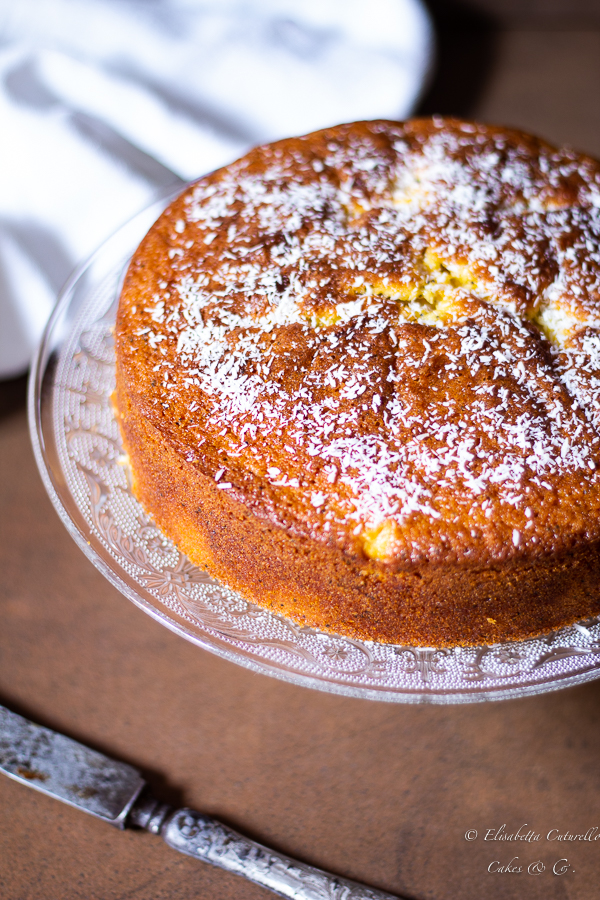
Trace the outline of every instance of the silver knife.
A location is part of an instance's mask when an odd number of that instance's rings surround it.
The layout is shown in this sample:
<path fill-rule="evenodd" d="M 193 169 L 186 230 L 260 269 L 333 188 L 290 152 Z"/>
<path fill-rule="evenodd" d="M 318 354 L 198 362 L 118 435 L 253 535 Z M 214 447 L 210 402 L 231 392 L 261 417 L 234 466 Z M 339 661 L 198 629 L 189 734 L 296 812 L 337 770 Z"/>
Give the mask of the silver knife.
<path fill-rule="evenodd" d="M 272 850 L 247 838 L 214 819 L 189 808 L 176 809 L 155 799 L 138 771 L 130 765 L 109 758 L 65 736 L 38 725 L 0 706 L 0 770 L 13 779 L 103 820 L 119 828 L 138 827 L 160 836 L 174 849 L 242 876 L 282 896 L 296 900 L 398 900 L 392 895 L 328 873 Z"/>

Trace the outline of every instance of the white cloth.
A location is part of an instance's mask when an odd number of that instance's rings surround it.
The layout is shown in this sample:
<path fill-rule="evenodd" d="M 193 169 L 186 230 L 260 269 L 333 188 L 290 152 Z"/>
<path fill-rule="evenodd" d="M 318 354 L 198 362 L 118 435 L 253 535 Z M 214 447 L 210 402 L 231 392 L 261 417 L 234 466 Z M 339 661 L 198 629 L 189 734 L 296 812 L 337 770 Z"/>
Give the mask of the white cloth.
<path fill-rule="evenodd" d="M 432 55 L 431 26 L 418 0 L 104 0 L 0 0 L 0 378 L 25 371 L 58 291 L 74 266 L 166 186 L 193 179 L 238 157 L 252 145 L 346 121 L 381 117 L 402 118 L 411 112 L 426 79 Z"/>

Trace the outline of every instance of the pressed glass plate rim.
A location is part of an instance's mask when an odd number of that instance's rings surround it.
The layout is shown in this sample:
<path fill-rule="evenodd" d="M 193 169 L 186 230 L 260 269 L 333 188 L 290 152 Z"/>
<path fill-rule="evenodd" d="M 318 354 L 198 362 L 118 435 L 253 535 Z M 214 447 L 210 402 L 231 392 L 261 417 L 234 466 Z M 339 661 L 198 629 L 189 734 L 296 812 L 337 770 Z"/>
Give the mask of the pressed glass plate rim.
<path fill-rule="evenodd" d="M 247 655 L 212 636 L 201 636 L 170 615 L 166 606 L 162 609 L 154 607 L 132 583 L 133 578 L 113 561 L 109 564 L 109 556 L 80 513 L 77 521 L 66 507 L 61 496 L 62 489 L 76 502 L 69 490 L 66 478 L 58 485 L 51 471 L 42 412 L 47 401 L 44 390 L 51 357 L 49 350 L 56 336 L 55 331 L 71 302 L 78 284 L 97 260 L 118 246 L 127 230 L 147 220 L 147 228 L 179 191 L 159 196 L 154 203 L 123 226 L 87 260 L 77 268 L 61 292 L 43 335 L 31 368 L 28 393 L 28 410 L 30 431 L 36 461 L 46 490 L 61 520 L 72 537 L 87 557 L 120 592 L 159 623 L 197 646 L 258 673 L 267 674 L 285 681 L 324 691 L 358 698 L 407 703 L 463 703 L 507 699 L 537 694 L 590 681 L 600 676 L 600 657 L 589 656 L 590 665 L 577 672 L 546 675 L 523 684 L 500 686 L 473 684 L 463 690 L 452 690 L 430 686 L 414 689 L 378 688 L 335 681 L 296 671 L 285 665 Z M 527 642 L 515 642 L 510 644 L 493 646 L 517 647 Z M 422 651 L 434 648 L 411 648 Z"/>

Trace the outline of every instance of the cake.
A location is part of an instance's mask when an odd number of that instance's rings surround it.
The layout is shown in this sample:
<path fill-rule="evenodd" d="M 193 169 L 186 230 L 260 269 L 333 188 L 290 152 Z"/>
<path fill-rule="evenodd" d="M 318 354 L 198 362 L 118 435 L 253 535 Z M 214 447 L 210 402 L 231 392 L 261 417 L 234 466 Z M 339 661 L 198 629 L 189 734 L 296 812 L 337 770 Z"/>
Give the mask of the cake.
<path fill-rule="evenodd" d="M 303 625 L 363 640 L 426 646 L 475 645 L 535 636 L 600 612 L 600 162 L 514 130 L 434 117 L 403 122 L 378 121 L 349 124 L 256 148 L 236 162 L 193 183 L 166 209 L 136 250 L 124 281 L 116 325 L 117 413 L 137 497 L 167 536 L 196 564 L 246 598 Z"/>

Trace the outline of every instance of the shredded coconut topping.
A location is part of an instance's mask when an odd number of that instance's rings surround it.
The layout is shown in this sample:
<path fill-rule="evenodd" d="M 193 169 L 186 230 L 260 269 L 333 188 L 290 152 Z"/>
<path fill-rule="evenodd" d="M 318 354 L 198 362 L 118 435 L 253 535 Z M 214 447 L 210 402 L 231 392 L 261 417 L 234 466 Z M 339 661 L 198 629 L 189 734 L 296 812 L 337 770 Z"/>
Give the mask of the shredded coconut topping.
<path fill-rule="evenodd" d="M 600 383 L 600 166 L 587 158 L 502 129 L 436 120 L 404 124 L 374 123 L 343 127 L 264 147 L 190 188 L 155 227 L 161 234 L 156 280 L 150 285 L 133 274 L 125 294 L 136 307 L 122 310 L 121 332 L 134 329 L 139 343 L 125 346 L 135 365 L 145 366 L 148 416 L 165 432 L 177 424 L 174 442 L 181 453 L 231 492 L 289 528 L 360 549 L 375 559 L 404 562 L 498 559 L 565 546 L 599 531 Z"/>

